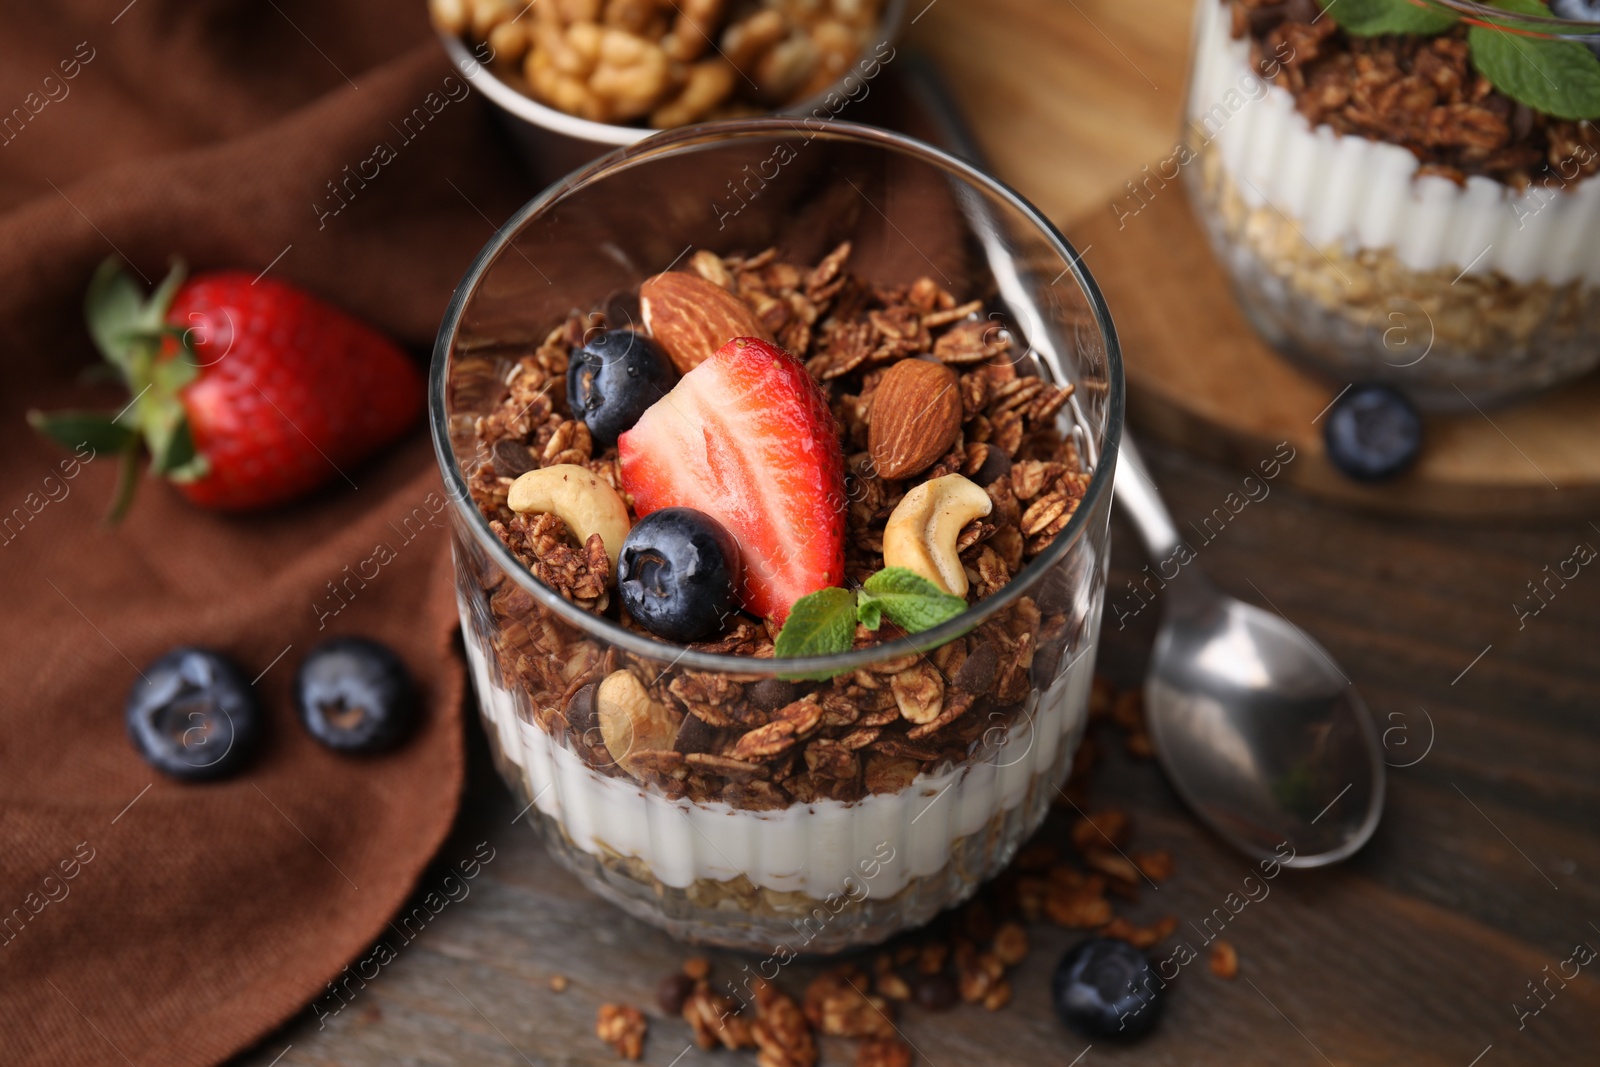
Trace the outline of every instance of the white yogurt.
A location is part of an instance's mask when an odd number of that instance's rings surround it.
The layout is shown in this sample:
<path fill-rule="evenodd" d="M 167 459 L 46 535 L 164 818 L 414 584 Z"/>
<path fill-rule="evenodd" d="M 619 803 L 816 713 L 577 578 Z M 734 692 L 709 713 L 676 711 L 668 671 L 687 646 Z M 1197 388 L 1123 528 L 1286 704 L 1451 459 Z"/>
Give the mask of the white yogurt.
<path fill-rule="evenodd" d="M 524 772 L 528 791 L 539 810 L 559 824 L 575 847 L 594 854 L 617 854 L 642 860 L 661 883 L 683 889 L 699 878 L 725 881 L 742 874 L 758 887 L 779 891 L 801 891 L 818 898 L 842 891 L 847 876 L 861 877 L 861 865 L 894 850 L 895 861 L 885 863 L 872 880 L 873 896 L 893 895 L 914 878 L 935 874 L 949 862 L 952 843 L 985 827 L 996 814 L 1022 804 L 1035 777 L 1052 769 L 1064 745 L 1076 743 L 1085 722 L 1094 661 L 1092 646 L 1073 660 L 1040 696 L 1034 713 L 1015 722 L 990 759 L 935 775 L 923 775 L 899 794 L 872 795 L 850 804 L 827 800 L 770 811 L 745 811 L 724 803 L 669 799 L 627 780 L 602 776 L 516 711 L 518 695 L 503 687 L 469 629 L 465 646 L 483 714 L 492 723 L 504 756 Z"/>
<path fill-rule="evenodd" d="M 1563 188 L 1532 186 L 1520 192 L 1494 179 L 1474 175 L 1462 186 L 1440 175 L 1415 175 L 1421 164 L 1411 151 L 1398 145 L 1335 133 L 1329 126 L 1312 127 L 1295 109 L 1293 93 L 1262 80 L 1249 66 L 1249 39 L 1232 39 L 1230 8 L 1219 0 L 1202 0 L 1197 4 L 1196 47 L 1187 113 L 1192 134 L 1208 140 L 1248 206 L 1267 204 L 1291 219 L 1309 241 L 1322 248 L 1391 250 L 1403 265 L 1415 271 L 1446 269 L 1474 274 L 1497 272 L 1518 282 L 1600 280 L 1600 180 L 1578 180 Z"/>

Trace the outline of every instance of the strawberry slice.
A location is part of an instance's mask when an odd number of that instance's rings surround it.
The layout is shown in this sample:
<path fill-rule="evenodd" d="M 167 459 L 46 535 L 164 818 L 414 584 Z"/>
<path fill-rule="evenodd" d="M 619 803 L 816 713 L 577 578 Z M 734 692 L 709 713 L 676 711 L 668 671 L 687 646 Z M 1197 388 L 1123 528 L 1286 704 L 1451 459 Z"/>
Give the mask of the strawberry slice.
<path fill-rule="evenodd" d="M 741 599 L 746 610 L 781 625 L 795 599 L 843 582 L 845 509 L 842 455 L 834 420 L 825 399 L 800 362 L 776 346 L 755 338 L 736 338 L 686 374 L 670 392 L 650 407 L 618 441 L 621 479 L 640 516 L 668 506 L 688 506 L 712 515 L 734 535 L 740 545 L 745 576 Z"/>

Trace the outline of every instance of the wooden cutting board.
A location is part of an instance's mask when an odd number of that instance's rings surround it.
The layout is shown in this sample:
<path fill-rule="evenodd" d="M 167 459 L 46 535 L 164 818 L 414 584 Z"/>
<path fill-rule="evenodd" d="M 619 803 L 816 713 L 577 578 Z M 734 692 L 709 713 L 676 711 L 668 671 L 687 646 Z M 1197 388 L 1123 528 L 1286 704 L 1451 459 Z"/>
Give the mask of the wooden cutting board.
<path fill-rule="evenodd" d="M 1246 322 L 1181 188 L 1172 185 L 1120 226 L 1109 210 L 1092 211 L 1067 230 L 1104 292 L 1117 326 L 1126 362 L 1130 418 L 1135 431 L 1221 462 L 1253 469 L 1287 440 L 1297 457 L 1283 467 L 1282 480 L 1338 501 L 1384 511 L 1483 518 L 1589 514 L 1600 510 L 1600 374 L 1514 406 L 1426 418 L 1424 451 L 1414 469 L 1393 482 L 1371 487 L 1347 479 L 1328 462 L 1322 439 L 1323 412 L 1346 384 L 1321 381 L 1276 355 Z"/>

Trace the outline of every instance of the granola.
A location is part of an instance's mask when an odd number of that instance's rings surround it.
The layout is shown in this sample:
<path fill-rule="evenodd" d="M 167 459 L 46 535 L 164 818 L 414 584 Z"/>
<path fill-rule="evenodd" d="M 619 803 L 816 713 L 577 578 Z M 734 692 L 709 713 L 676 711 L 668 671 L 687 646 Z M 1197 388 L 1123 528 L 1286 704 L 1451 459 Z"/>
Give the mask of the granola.
<path fill-rule="evenodd" d="M 904 789 L 923 772 L 962 763 L 1021 712 L 1041 676 L 1052 678 L 1066 640 L 1079 629 L 1066 604 L 1024 597 L 934 652 L 885 661 L 818 683 L 713 674 L 663 665 L 590 639 L 543 609 L 517 584 L 493 569 L 486 582 L 497 665 L 505 686 L 527 692 L 538 727 L 562 740 L 600 774 L 633 779 L 666 795 L 760 811 L 828 799 L 845 802 Z M 811 268 L 782 261 L 773 248 L 747 258 L 700 251 L 686 259 L 688 270 L 738 296 L 821 384 L 837 421 L 846 462 L 845 579 L 855 585 L 884 567 L 883 534 L 889 514 L 913 487 L 958 472 L 981 486 L 993 505 L 988 516 L 965 527 L 956 543 L 972 603 L 998 592 L 1028 562 L 1051 547 L 1076 512 L 1091 479 L 1073 441 L 1056 424 L 1073 387 L 1050 382 L 1015 350 L 1015 338 L 927 277 L 906 286 L 877 286 L 849 272 L 850 245 L 844 243 Z M 580 463 L 621 493 L 615 447 L 598 452 L 584 425 L 568 411 L 564 381 L 568 362 L 587 332 L 608 325 L 604 311 L 573 314 L 529 349 L 458 354 L 451 382 L 453 408 L 470 413 L 479 452 L 467 471 L 472 498 L 494 534 L 534 577 L 577 606 L 633 630 L 641 629 L 607 590 L 610 565 L 598 533 L 582 545 L 553 514 L 517 514 L 506 504 L 511 481 L 530 469 Z M 914 357 L 937 359 L 955 371 L 961 398 L 960 425 L 949 452 L 920 473 L 897 481 L 878 476 L 868 444 L 874 391 L 890 366 Z M 766 660 L 774 655 L 774 635 L 760 619 L 734 613 L 719 634 L 690 648 Z M 626 673 L 649 730 L 614 730 L 610 747 L 595 710 L 595 687 Z M 902 635 L 887 621 L 877 632 L 857 627 L 855 648 L 871 647 Z"/>

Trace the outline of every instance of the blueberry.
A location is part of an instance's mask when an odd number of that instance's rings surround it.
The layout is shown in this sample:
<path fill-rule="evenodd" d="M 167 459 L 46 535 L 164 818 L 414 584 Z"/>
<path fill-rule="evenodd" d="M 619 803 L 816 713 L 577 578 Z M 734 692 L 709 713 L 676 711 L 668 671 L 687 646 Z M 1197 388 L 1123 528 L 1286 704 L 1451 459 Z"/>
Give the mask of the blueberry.
<path fill-rule="evenodd" d="M 612 446 L 620 434 L 630 428 L 643 412 L 668 392 L 676 381 L 676 373 L 668 357 L 652 339 L 631 330 L 617 329 L 597 334 L 572 356 L 567 373 L 567 398 L 572 414 L 586 423 L 598 449 Z"/>
<path fill-rule="evenodd" d="M 1423 429 L 1420 415 L 1404 394 L 1387 385 L 1367 384 L 1352 387 L 1332 405 L 1323 431 L 1329 457 L 1333 464 L 1350 477 L 1364 481 L 1377 481 L 1398 475 L 1413 463 L 1420 451 Z"/>
<path fill-rule="evenodd" d="M 416 719 L 415 687 L 405 666 L 391 650 L 376 641 L 359 637 L 338 637 L 323 643 L 309 651 L 297 672 L 294 687 L 295 700 L 303 725 L 313 737 L 331 749 L 348 752 L 375 752 L 394 747 L 408 734 Z"/>
<path fill-rule="evenodd" d="M 132 742 L 141 755 L 161 772 L 180 779 L 201 780 L 221 778 L 234 772 L 247 761 L 261 731 L 261 712 L 253 689 L 237 667 L 217 653 L 196 647 L 179 647 L 158 658 L 132 686 L 125 704 L 126 725 Z"/>
<path fill-rule="evenodd" d="M 1089 1039 L 1134 1039 L 1149 1033 L 1158 1021 L 1164 1005 L 1164 986 L 1142 951 L 1122 940 L 1093 937 L 1083 940 L 1065 954 L 1055 970 L 1052 981 L 1053 1004 L 1061 1018 L 1073 1031 Z"/>
<path fill-rule="evenodd" d="M 719 522 L 702 512 L 682 506 L 658 510 L 642 518 L 630 531 L 620 552 L 617 568 L 618 590 L 624 607 L 634 619 L 656 635 L 678 642 L 695 641 L 717 630 L 735 606 L 735 591 L 740 575 L 740 558 L 737 542 Z"/>

